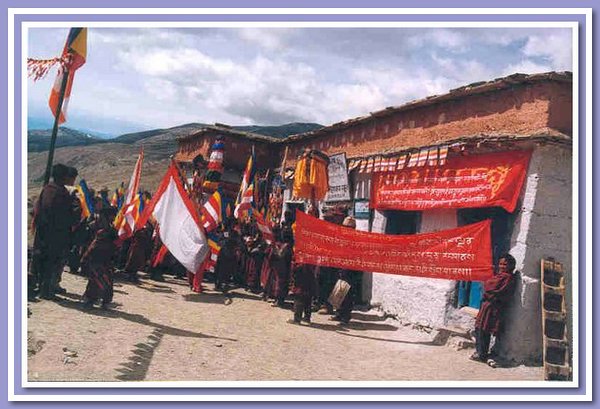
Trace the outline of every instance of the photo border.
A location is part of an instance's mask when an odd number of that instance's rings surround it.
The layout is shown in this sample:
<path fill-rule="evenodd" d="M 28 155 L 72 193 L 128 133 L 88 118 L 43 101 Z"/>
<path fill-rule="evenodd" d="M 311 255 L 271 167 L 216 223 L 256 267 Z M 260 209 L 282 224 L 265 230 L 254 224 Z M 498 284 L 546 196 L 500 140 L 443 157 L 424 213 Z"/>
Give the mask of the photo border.
<path fill-rule="evenodd" d="M 21 99 L 21 95 L 26 95 L 27 85 L 26 79 L 21 81 L 20 92 L 15 93 L 15 84 L 19 84 L 24 68 L 20 62 L 24 58 L 19 49 L 11 39 L 11 35 L 19 31 L 17 25 L 33 21 L 49 23 L 58 20 L 62 21 L 68 25 L 80 20 L 77 16 L 83 15 L 89 17 L 88 12 L 104 19 L 125 16 L 129 18 L 141 10 L 139 9 L 86 9 L 73 9 L 69 10 L 61 9 L 9 9 L 8 22 L 8 54 L 12 51 L 15 58 L 12 65 L 9 58 L 8 75 L 8 104 L 7 108 L 8 116 L 8 147 L 7 152 L 9 197 L 14 197 L 15 201 L 8 200 L 8 220 L 9 236 L 7 237 L 9 262 L 8 271 L 15 271 L 14 276 L 8 273 L 8 287 L 7 298 L 9 302 L 8 309 L 8 319 L 9 329 L 14 328 L 15 338 L 9 337 L 8 363 L 9 373 L 9 400 L 154 400 L 194 400 L 201 398 L 205 400 L 226 400 L 230 401 L 253 400 L 354 400 L 395 400 L 399 398 L 403 400 L 449 400 L 470 400 L 474 397 L 483 398 L 487 400 L 543 400 L 539 398 L 550 400 L 586 400 L 591 399 L 591 390 L 588 391 L 586 380 L 591 380 L 591 373 L 592 365 L 586 365 L 585 356 L 591 356 L 591 352 L 587 355 L 584 348 L 579 367 L 574 365 L 576 369 L 585 369 L 585 374 L 581 374 L 579 387 L 584 389 L 585 395 L 568 394 L 559 395 L 576 389 L 568 390 L 553 382 L 550 390 L 547 385 L 537 387 L 541 393 L 529 395 L 521 393 L 513 396 L 504 394 L 489 395 L 482 393 L 487 389 L 478 389 L 466 388 L 448 383 L 440 389 L 445 395 L 432 395 L 431 389 L 428 390 L 426 395 L 419 395 L 421 388 L 430 388 L 429 386 L 418 386 L 402 387 L 402 394 L 389 394 L 389 389 L 384 391 L 371 389 L 367 392 L 377 392 L 381 395 L 363 395 L 355 394 L 356 390 L 365 388 L 382 388 L 381 384 L 386 382 L 352 382 L 352 385 L 344 386 L 339 386 L 339 382 L 317 382 L 325 386 L 308 385 L 304 382 L 283 382 L 282 386 L 274 385 L 267 381 L 258 381 L 260 385 L 238 383 L 230 389 L 226 389 L 227 395 L 194 394 L 161 395 L 154 393 L 149 394 L 147 388 L 155 388 L 159 383 L 162 390 L 165 386 L 165 382 L 144 382 L 143 386 L 135 382 L 135 388 L 143 388 L 144 395 L 138 393 L 132 394 L 96 395 L 84 393 L 85 388 L 89 388 L 89 392 L 98 393 L 97 389 L 119 388 L 119 392 L 123 393 L 125 388 L 133 388 L 128 381 L 125 386 L 123 382 L 108 384 L 101 381 L 101 385 L 95 385 L 90 388 L 88 384 L 80 387 L 83 389 L 77 389 L 78 396 L 68 395 L 60 395 L 70 389 L 78 386 L 70 385 L 56 393 L 56 389 L 47 390 L 50 385 L 42 385 L 40 389 L 33 389 L 25 379 L 24 388 L 15 386 L 15 373 L 11 371 L 11 367 L 16 371 L 15 361 L 14 348 L 18 346 L 26 353 L 26 348 L 23 348 L 22 339 L 18 340 L 19 329 L 22 335 L 24 329 L 18 317 L 14 316 L 11 312 L 15 305 L 21 304 L 21 313 L 26 312 L 26 303 L 22 302 L 25 289 L 21 281 L 23 277 L 22 266 L 18 266 L 14 263 L 14 259 L 23 261 L 26 255 L 23 249 L 23 236 L 19 247 L 14 244 L 20 242 L 9 240 L 21 230 L 15 230 L 15 224 L 21 229 L 26 225 L 26 214 L 21 200 L 26 197 L 26 191 L 23 187 L 22 182 L 26 182 L 27 162 L 26 150 L 22 145 L 22 141 L 26 140 L 27 135 L 25 127 L 20 126 L 26 123 L 26 104 Z M 509 9 L 476 9 L 468 11 L 461 9 L 340 9 L 209 9 L 190 9 L 199 15 L 190 14 L 188 9 L 174 9 L 169 12 L 165 9 L 144 9 L 144 16 L 155 16 L 159 14 L 164 18 L 183 17 L 189 21 L 190 17 L 201 18 L 216 16 L 223 16 L 234 17 L 235 21 L 245 21 L 236 19 L 242 15 L 247 20 L 249 15 L 253 19 L 263 16 L 267 16 L 267 20 L 277 17 L 303 16 L 322 17 L 342 16 L 346 18 L 355 16 L 361 19 L 367 19 L 383 14 L 388 18 L 403 16 L 415 16 L 438 17 L 441 10 L 455 18 L 466 15 L 471 16 L 486 16 L 493 11 L 504 17 L 508 16 L 512 13 L 525 19 L 535 17 L 521 10 Z M 591 9 L 571 9 L 571 15 L 566 9 L 550 10 L 547 14 L 545 9 L 534 9 L 537 18 L 541 15 L 547 18 L 551 16 L 560 21 L 574 21 L 573 16 L 583 16 L 585 29 L 578 47 L 585 45 L 585 52 L 581 51 L 579 55 L 579 59 L 573 67 L 574 77 L 574 93 L 578 90 L 576 79 L 578 61 L 585 61 L 585 65 L 581 64 L 579 72 L 586 73 L 581 75 L 579 99 L 585 98 L 585 102 L 580 104 L 585 110 L 577 111 L 578 98 L 574 98 L 574 119 L 578 113 L 580 120 L 585 118 L 585 123 L 581 122 L 580 133 L 577 132 L 578 121 L 574 120 L 573 133 L 574 137 L 573 150 L 575 159 L 578 152 L 585 152 L 585 155 L 581 155 L 580 168 L 576 168 L 577 159 L 574 163 L 574 209 L 577 209 L 577 185 L 575 181 L 579 180 L 583 189 L 579 193 L 587 191 L 591 193 L 591 172 L 592 168 L 591 157 L 592 149 L 585 149 L 587 142 L 591 144 L 591 134 L 584 131 L 591 128 L 591 92 L 587 92 L 587 84 L 591 84 L 591 18 Z M 585 318 L 585 326 L 582 321 L 581 329 L 586 336 L 579 336 L 579 345 L 584 344 L 586 348 L 591 347 L 591 331 L 585 331 L 586 327 L 591 329 L 591 303 L 591 285 L 584 285 L 591 283 L 591 268 L 587 275 L 590 277 L 583 276 L 579 287 L 581 299 L 586 300 L 586 308 L 581 307 L 580 319 Z M 581 261 L 580 266 L 591 266 L 591 229 L 586 229 L 585 219 L 587 215 L 591 216 L 591 194 L 585 196 L 585 210 L 581 213 L 581 208 L 584 204 L 583 200 L 579 202 L 581 217 L 579 234 L 585 233 L 585 239 L 580 242 L 585 243 L 585 247 L 579 247 L 580 253 L 585 251 L 586 259 Z M 242 392 L 249 392 L 241 388 L 259 386 L 259 390 L 255 389 L 252 391 L 262 393 L 266 390 L 272 391 L 280 395 L 268 395 L 252 394 L 233 396 L 229 394 L 237 387 Z M 532 387 L 523 382 L 514 382 L 515 385 L 504 386 L 508 382 L 503 382 L 502 388 L 512 388 L 519 387 L 519 392 Z M 303 392 L 308 388 L 318 388 L 315 395 L 299 394 L 297 388 L 303 388 Z M 457 388 L 463 393 L 467 389 L 471 395 L 462 395 L 450 392 L 449 388 Z M 338 389 L 337 393 L 343 393 L 343 395 L 324 394 L 325 389 Z M 191 386 L 173 386 L 181 391 L 185 388 L 197 388 L 196 384 Z M 21 172 L 15 172 L 19 156 L 20 153 Z M 282 394 L 283 389 L 292 387 L 292 394 Z M 586 135 L 586 138 L 582 139 L 578 149 L 578 134 Z M 577 271 L 577 257 L 573 257 L 573 270 Z M 203 392 L 211 388 L 222 388 L 222 385 L 206 386 Z M 576 309 L 574 307 L 574 329 L 577 328 Z M 21 292 L 11 292 L 16 283 Z M 22 44 L 26 46 L 26 37 L 21 37 Z M 574 223 L 577 222 L 577 211 L 574 211 Z M 581 294 L 581 284 L 585 287 L 585 292 Z M 481 388 L 493 389 L 486 385 L 480 385 Z M 290 14 L 291 10 L 297 11 L 296 15 Z M 52 388 L 56 388 L 56 383 L 43 383 L 52 384 Z M 20 99 L 23 105 L 14 103 Z M 575 357 L 575 350 L 579 352 L 580 348 L 573 348 Z M 585 165 L 585 171 L 581 172 L 581 167 Z M 19 178 L 19 183 L 15 183 L 15 177 Z M 572 276 L 576 284 L 577 275 Z M 21 124 L 13 119 L 20 118 Z M 342 388 L 354 388 L 355 390 L 341 389 Z M 15 140 L 9 136 L 15 134 Z M 413 394 L 404 394 L 412 390 Z M 21 217 L 10 217 L 14 215 L 20 215 Z M 20 135 L 21 139 L 17 139 L 16 135 Z M 318 23 L 326 20 L 321 18 Z M 116 19 L 117 23 L 124 20 Z M 579 375 L 574 373 L 574 379 Z M 173 394 L 173 389 L 167 391 Z M 581 21 L 577 21 L 581 28 Z M 18 155 L 11 155 L 14 151 Z M 23 361 L 23 354 L 19 359 Z M 47 394 L 38 393 L 38 390 Z M 361 384 L 358 389 L 356 384 Z M 575 255 L 575 247 L 572 253 Z M 588 271 L 581 268 L 580 271 Z M 26 236 L 24 242 L 26 247 Z M 451 392 L 458 392 L 455 389 Z M 586 178 L 587 173 L 590 177 Z"/>

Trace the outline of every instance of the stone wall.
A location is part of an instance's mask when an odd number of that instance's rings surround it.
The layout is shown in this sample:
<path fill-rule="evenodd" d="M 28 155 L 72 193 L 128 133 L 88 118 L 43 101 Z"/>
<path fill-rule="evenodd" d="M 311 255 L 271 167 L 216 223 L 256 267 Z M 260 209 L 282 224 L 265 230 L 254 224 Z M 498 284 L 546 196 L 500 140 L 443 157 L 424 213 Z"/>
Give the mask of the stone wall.
<path fill-rule="evenodd" d="M 515 294 L 509 309 L 506 324 L 506 332 L 499 337 L 498 348 L 499 353 L 518 362 L 540 362 L 542 357 L 542 333 L 540 280 L 541 272 L 540 263 L 542 258 L 553 257 L 565 265 L 567 292 L 566 302 L 569 307 L 569 316 L 572 316 L 572 277 L 571 273 L 572 259 L 572 150 L 553 146 L 541 146 L 534 151 L 530 164 L 513 235 L 511 239 L 511 254 L 516 258 L 519 274 Z M 572 334 L 572 323 L 569 323 L 570 334 Z"/>
<path fill-rule="evenodd" d="M 404 276 L 398 276 L 387 274 L 373 274 L 372 285 L 372 304 L 382 309 L 385 313 L 396 316 L 403 321 L 433 327 L 441 327 L 446 325 L 446 316 L 452 306 L 457 282 L 449 280 L 433 279 Z M 453 228 L 457 226 L 456 210 L 430 210 L 422 213 L 420 232 L 430 232 Z M 376 211 L 373 231 L 385 232 L 385 223 L 382 221 L 376 224 L 376 220 L 386 218 L 385 213 Z"/>
<path fill-rule="evenodd" d="M 517 362 L 540 362 L 542 355 L 541 303 L 540 292 L 540 263 L 542 258 L 553 257 L 564 264 L 566 273 L 567 294 L 566 301 L 571 317 L 572 293 L 572 278 L 571 274 L 572 256 L 572 152 L 570 148 L 553 145 L 538 146 L 533 153 L 520 199 L 520 205 L 515 211 L 516 219 L 512 237 L 510 253 L 516 258 L 518 271 L 516 291 L 509 307 L 506 325 L 507 330 L 499 337 L 497 349 L 501 356 Z M 472 318 L 464 316 L 453 307 L 456 287 L 456 281 L 428 279 L 380 274 L 374 274 L 368 284 L 372 295 L 371 304 L 382 309 L 385 313 L 396 316 L 402 321 L 435 327 L 450 325 L 473 325 Z M 422 214 L 420 233 L 456 227 L 456 211 L 427 211 Z M 371 231 L 384 233 L 387 221 L 385 212 L 375 212 Z M 568 333 L 572 334 L 572 325 L 570 321 Z"/>

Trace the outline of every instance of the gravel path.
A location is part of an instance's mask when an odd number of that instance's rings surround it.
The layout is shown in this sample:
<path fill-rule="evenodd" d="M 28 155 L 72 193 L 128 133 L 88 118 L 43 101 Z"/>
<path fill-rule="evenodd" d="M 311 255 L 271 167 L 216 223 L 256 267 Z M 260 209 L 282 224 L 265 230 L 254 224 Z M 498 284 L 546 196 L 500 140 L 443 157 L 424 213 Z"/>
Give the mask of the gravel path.
<path fill-rule="evenodd" d="M 202 294 L 191 293 L 185 281 L 169 278 L 163 283 L 142 279 L 141 286 L 118 281 L 115 285 L 114 309 L 105 312 L 97 307 L 90 311 L 83 311 L 78 296 L 84 292 L 86 279 L 64 272 L 62 285 L 70 291 L 57 302 L 45 301 L 29 304 L 31 315 L 28 319 L 28 380 L 33 381 L 109 381 L 302 380 L 542 380 L 542 367 L 493 368 L 467 360 L 473 349 L 457 350 L 448 346 L 439 346 L 432 343 L 433 334 L 403 326 L 393 319 L 380 317 L 375 311 L 353 313 L 353 321 L 348 327 L 341 327 L 324 315 L 314 314 L 312 326 L 288 324 L 292 311 L 272 307 L 255 295 L 241 290 L 232 291 L 231 304 L 207 283 L 208 290 Z"/>

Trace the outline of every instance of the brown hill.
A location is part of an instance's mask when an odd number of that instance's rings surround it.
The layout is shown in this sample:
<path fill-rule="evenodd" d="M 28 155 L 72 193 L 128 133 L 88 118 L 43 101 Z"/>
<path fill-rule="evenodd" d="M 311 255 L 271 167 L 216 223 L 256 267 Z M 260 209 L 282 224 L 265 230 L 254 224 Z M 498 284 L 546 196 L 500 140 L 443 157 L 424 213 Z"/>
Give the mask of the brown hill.
<path fill-rule="evenodd" d="M 54 163 L 63 163 L 77 168 L 79 172 L 79 177 L 85 179 L 90 187 L 97 190 L 106 187 L 110 190 L 114 190 L 123 180 L 127 186 L 131 176 L 140 148 L 137 144 L 128 145 L 128 144 L 107 143 L 82 147 L 70 147 L 60 148 L 55 151 Z M 169 153 L 162 155 L 164 147 L 158 144 L 158 151 L 153 148 L 152 144 L 144 144 L 145 158 L 142 169 L 141 187 L 151 191 L 155 190 L 169 164 Z M 42 185 L 47 158 L 47 152 L 36 152 L 28 154 L 28 197 L 32 198 L 38 195 Z"/>
<path fill-rule="evenodd" d="M 197 132 L 206 125 L 198 123 L 191 123 L 167 129 L 157 129 L 131 134 L 122 135 L 112 140 L 85 146 L 69 146 L 56 149 L 53 163 L 61 163 L 78 168 L 79 177 L 85 179 L 91 188 L 99 190 L 105 187 L 112 191 L 123 181 L 127 184 L 131 176 L 140 148 L 144 149 L 145 158 L 142 170 L 141 187 L 152 192 L 156 189 L 169 164 L 169 157 L 175 154 L 177 147 L 177 138 Z M 42 185 L 47 158 L 47 151 L 35 152 L 30 150 L 28 154 L 28 197 L 32 199 L 38 195 Z M 295 132 L 310 130 L 322 126 L 317 124 L 289 124 L 276 127 L 260 127 L 265 133 L 278 132 L 283 137 Z"/>

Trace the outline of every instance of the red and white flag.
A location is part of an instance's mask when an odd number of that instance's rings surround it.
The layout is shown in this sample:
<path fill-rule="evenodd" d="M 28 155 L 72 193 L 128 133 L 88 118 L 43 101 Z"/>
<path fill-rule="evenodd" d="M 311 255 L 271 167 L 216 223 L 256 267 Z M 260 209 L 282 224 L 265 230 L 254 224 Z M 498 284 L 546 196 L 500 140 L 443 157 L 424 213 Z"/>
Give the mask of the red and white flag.
<path fill-rule="evenodd" d="M 139 188 L 143 159 L 144 155 L 142 150 L 141 150 L 128 186 L 123 204 L 120 211 L 115 220 L 115 226 L 117 229 L 119 238 L 125 239 L 131 236 L 134 231 L 136 223 L 136 215 L 138 204 L 135 202 L 136 194 Z"/>
<path fill-rule="evenodd" d="M 255 217 L 257 222 L 257 226 L 260 232 L 261 232 L 264 239 L 268 244 L 271 244 L 274 240 L 274 235 L 269 225 L 265 220 L 261 213 L 257 211 L 254 214 Z"/>
<path fill-rule="evenodd" d="M 189 271 L 194 274 L 198 272 L 210 250 L 208 242 L 200 222 L 200 217 L 196 210 L 192 201 L 187 194 L 183 186 L 177 169 L 171 165 L 151 201 L 144 210 L 143 216 L 139 218 L 138 224 L 143 226 L 150 216 L 154 216 L 160 228 L 159 233 L 162 242 L 173 256 Z"/>
<path fill-rule="evenodd" d="M 240 203 L 235 206 L 234 213 L 234 217 L 239 218 L 243 212 L 249 210 L 252 206 L 254 191 L 254 185 L 250 184 L 241 196 Z"/>

